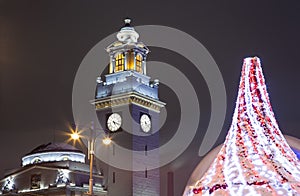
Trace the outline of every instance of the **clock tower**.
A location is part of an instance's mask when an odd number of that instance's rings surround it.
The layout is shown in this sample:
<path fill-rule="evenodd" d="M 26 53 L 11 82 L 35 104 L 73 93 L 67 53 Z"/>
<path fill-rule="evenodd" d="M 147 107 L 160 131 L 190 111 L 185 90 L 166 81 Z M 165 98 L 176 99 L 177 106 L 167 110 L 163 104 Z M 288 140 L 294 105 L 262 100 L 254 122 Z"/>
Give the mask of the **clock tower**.
<path fill-rule="evenodd" d="M 159 80 L 151 81 L 146 71 L 146 60 L 149 49 L 142 42 L 138 41 L 139 35 L 130 24 L 130 19 L 125 19 L 125 24 L 117 34 L 117 40 L 106 48 L 110 58 L 108 74 L 97 79 L 97 85 L 94 103 L 99 122 L 105 132 L 111 135 L 114 143 L 112 147 L 112 151 L 109 153 L 110 159 L 117 160 L 122 164 L 126 165 L 126 169 L 110 165 L 106 167 L 108 195 L 139 196 L 149 196 L 160 195 L 159 148 L 159 116 L 161 108 L 166 105 L 158 99 Z M 125 157 L 123 152 L 130 152 Z"/>

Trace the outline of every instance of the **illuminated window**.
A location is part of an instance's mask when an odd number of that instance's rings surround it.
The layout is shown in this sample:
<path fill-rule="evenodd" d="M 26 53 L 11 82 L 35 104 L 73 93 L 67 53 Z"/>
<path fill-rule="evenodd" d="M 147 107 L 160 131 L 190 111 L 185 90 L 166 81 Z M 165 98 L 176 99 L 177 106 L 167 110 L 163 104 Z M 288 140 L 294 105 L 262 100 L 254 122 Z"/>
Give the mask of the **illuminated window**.
<path fill-rule="evenodd" d="M 140 73 L 143 73 L 142 66 L 142 62 L 143 58 L 141 54 L 137 54 L 136 57 L 136 71 Z"/>
<path fill-rule="evenodd" d="M 115 62 L 115 72 L 122 71 L 124 70 L 124 66 L 125 58 L 123 53 L 120 53 L 116 55 Z"/>
<path fill-rule="evenodd" d="M 70 157 L 68 156 L 62 156 L 61 159 L 62 161 L 66 161 L 70 160 Z"/>
<path fill-rule="evenodd" d="M 33 164 L 41 163 L 42 162 L 41 158 L 37 157 L 35 157 L 32 161 Z"/>
<path fill-rule="evenodd" d="M 127 56 L 127 70 L 134 70 L 134 52 L 132 51 L 130 51 Z"/>

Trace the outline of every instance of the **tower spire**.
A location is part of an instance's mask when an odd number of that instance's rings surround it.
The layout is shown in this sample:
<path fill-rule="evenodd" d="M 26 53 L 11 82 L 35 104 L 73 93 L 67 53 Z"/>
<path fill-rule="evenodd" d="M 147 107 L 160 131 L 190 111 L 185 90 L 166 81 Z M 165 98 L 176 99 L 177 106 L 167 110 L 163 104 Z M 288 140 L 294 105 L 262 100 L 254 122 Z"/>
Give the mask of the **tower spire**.
<path fill-rule="evenodd" d="M 300 162 L 287 143 L 281 132 L 277 123 L 272 109 L 265 82 L 261 66 L 260 59 L 256 57 L 251 57 L 244 60 L 235 111 L 233 116 L 232 123 L 223 146 L 212 164 L 202 178 L 197 182 L 188 195 L 272 195 L 300 195 Z"/>

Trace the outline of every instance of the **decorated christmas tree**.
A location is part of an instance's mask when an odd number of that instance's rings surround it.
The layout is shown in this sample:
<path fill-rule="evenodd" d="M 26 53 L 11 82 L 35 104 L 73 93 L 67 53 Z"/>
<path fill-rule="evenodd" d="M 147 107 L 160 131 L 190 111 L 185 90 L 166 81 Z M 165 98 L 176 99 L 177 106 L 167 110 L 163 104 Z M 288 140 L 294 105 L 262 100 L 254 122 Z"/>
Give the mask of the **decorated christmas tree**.
<path fill-rule="evenodd" d="M 259 58 L 255 57 L 244 59 L 237 100 L 231 126 L 221 149 L 214 161 L 202 178 L 190 189 L 189 195 L 239 195 L 243 196 L 247 195 L 251 196 L 258 195 L 281 195 L 285 196 L 294 195 L 300 195 L 300 162 L 287 143 L 280 130 L 272 110 Z"/>

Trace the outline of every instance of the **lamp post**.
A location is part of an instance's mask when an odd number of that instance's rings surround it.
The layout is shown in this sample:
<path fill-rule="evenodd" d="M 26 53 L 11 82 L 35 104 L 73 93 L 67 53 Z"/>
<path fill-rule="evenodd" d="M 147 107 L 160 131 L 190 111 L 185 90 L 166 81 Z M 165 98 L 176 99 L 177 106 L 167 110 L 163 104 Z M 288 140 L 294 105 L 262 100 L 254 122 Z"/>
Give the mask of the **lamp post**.
<path fill-rule="evenodd" d="M 91 129 L 91 133 L 89 138 L 88 139 L 88 150 L 89 168 L 89 190 L 88 195 L 94 195 L 93 192 L 93 164 L 95 148 L 96 136 L 94 136 L 93 131 L 93 129 Z M 71 134 L 71 139 L 75 140 L 74 141 L 78 140 L 83 137 L 76 131 Z M 103 144 L 108 145 L 110 145 L 111 142 L 111 138 L 107 137 L 104 137 L 102 140 Z"/>

